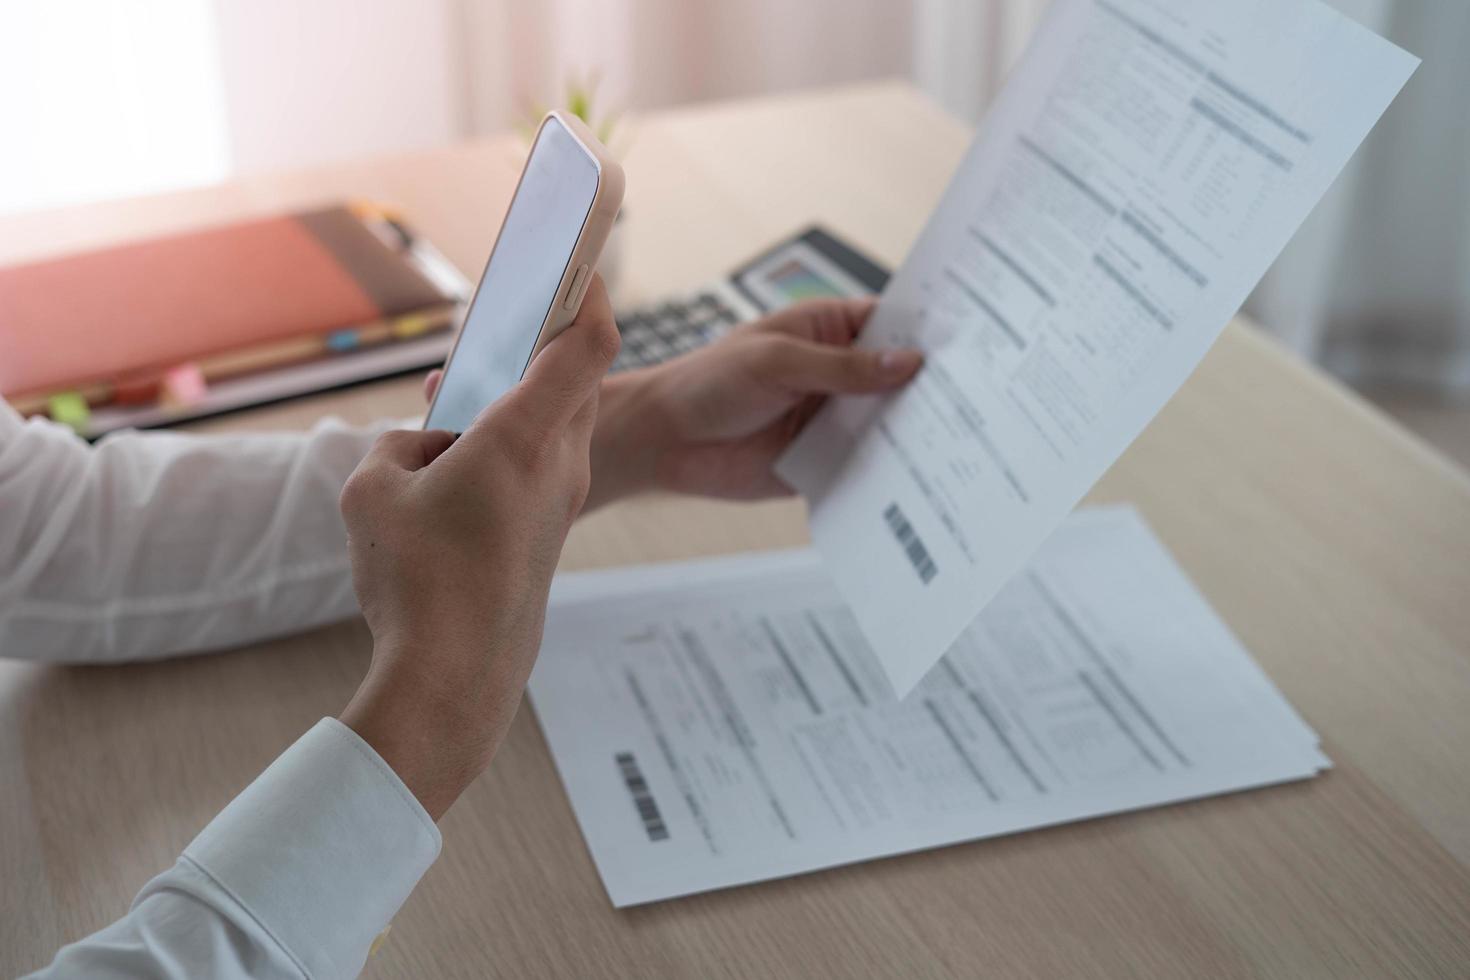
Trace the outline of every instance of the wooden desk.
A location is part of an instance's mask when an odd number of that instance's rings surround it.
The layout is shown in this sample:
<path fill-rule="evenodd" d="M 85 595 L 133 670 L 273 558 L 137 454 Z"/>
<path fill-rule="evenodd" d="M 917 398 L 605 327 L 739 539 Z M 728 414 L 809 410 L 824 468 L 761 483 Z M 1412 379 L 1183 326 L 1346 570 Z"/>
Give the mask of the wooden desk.
<path fill-rule="evenodd" d="M 523 711 L 493 768 L 443 821 L 445 852 L 398 918 L 369 976 L 1357 976 L 1470 975 L 1470 481 L 1334 383 L 1287 357 L 1246 325 L 1233 325 L 1192 380 L 1095 490 L 1093 500 L 1135 502 L 1200 587 L 1323 739 L 1338 768 L 1312 782 L 1128 815 L 619 912 L 608 906 L 531 713 Z M 56 946 L 105 924 L 251 778 L 313 721 L 342 707 L 367 663 L 369 636 L 357 623 L 236 652 L 126 668 L 48 669 L 0 663 L 0 974 L 42 963 Z M 969 133 L 902 86 L 886 85 L 664 113 L 643 121 L 629 156 L 625 299 L 698 284 L 799 225 L 818 219 L 893 265 L 901 260 L 967 143 Z M 0 260 L 351 194 L 396 201 L 468 272 L 480 268 L 517 170 L 512 144 L 492 143 L 0 222 Z M 569 569 L 795 544 L 805 538 L 799 504 L 732 505 L 649 498 L 596 514 L 576 527 L 564 556 Z M 199 425 L 199 430 L 300 427 L 328 411 L 358 419 L 419 410 L 417 382 L 400 380 Z"/>

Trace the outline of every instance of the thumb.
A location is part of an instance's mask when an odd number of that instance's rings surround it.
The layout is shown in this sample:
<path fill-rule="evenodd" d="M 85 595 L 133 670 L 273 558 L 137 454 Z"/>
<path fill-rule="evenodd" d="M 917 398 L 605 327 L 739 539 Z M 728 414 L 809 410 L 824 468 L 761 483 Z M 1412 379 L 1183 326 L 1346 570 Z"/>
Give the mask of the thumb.
<path fill-rule="evenodd" d="M 620 339 L 607 294 L 600 276 L 594 274 L 576 319 L 550 342 L 533 360 L 512 395 L 549 426 L 558 429 L 564 427 L 596 391 L 619 350 Z"/>

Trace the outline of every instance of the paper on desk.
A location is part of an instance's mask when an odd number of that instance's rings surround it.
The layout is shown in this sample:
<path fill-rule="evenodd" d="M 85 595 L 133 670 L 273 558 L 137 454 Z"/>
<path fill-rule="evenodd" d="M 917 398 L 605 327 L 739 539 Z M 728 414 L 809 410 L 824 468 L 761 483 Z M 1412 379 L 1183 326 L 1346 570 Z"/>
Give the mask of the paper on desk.
<path fill-rule="evenodd" d="M 926 367 L 908 389 L 888 400 L 849 398 L 833 402 L 807 428 L 777 468 L 810 501 L 812 537 L 900 695 L 910 689 L 1176 391 L 1417 65 L 1414 58 L 1314 0 L 1056 0 L 909 257 L 889 285 L 860 342 L 866 346 L 917 345 L 927 352 Z"/>
<path fill-rule="evenodd" d="M 593 858 L 614 905 L 623 906 L 1074 820 L 1310 776 L 1328 764 L 1313 733 L 1287 704 L 1130 509 L 1073 514 L 909 698 L 895 700 L 856 623 L 814 553 L 806 551 L 564 575 L 555 581 L 542 650 L 530 683 L 532 701 Z"/>

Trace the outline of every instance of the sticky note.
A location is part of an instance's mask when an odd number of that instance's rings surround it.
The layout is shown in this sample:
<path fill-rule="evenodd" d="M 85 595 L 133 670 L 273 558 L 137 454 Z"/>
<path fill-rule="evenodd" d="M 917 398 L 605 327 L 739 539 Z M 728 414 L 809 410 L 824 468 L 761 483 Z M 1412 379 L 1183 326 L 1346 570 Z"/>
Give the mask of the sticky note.
<path fill-rule="evenodd" d="M 204 398 L 208 390 L 207 382 L 198 366 L 194 364 L 186 364 L 174 368 L 165 373 L 162 388 L 161 402 L 174 406 L 184 406 L 196 404 Z"/>
<path fill-rule="evenodd" d="M 343 352 L 351 350 L 357 347 L 359 343 L 359 336 L 356 330 L 350 329 L 333 331 L 326 337 L 326 345 L 331 351 Z"/>
<path fill-rule="evenodd" d="M 435 321 L 426 315 L 420 314 L 410 314 L 394 320 L 392 332 L 397 339 L 408 339 L 426 333 L 434 327 Z"/>
<path fill-rule="evenodd" d="M 79 433 L 83 431 L 90 417 L 90 409 L 84 397 L 76 392 L 63 392 L 51 396 L 47 403 L 49 416 L 55 421 L 67 425 Z"/>
<path fill-rule="evenodd" d="M 355 215 L 361 219 L 368 219 L 379 218 L 389 220 L 402 220 L 403 216 L 401 211 L 390 206 L 371 201 L 360 199 L 353 199 L 348 202 L 347 207 Z"/>

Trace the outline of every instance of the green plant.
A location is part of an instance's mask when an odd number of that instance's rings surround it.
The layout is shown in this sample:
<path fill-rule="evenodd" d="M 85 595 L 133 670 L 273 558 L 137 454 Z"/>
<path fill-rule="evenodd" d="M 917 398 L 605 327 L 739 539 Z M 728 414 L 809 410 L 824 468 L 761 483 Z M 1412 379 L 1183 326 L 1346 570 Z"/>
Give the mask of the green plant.
<path fill-rule="evenodd" d="M 587 125 L 604 145 L 609 145 L 618 124 L 619 116 L 618 112 L 610 112 L 599 116 L 596 101 L 599 78 L 595 73 L 589 73 L 585 77 L 568 77 L 560 106 L 550 105 L 537 101 L 529 103 L 526 116 L 517 128 L 528 141 L 533 137 L 542 118 L 553 108 L 559 108 L 575 116 Z"/>

